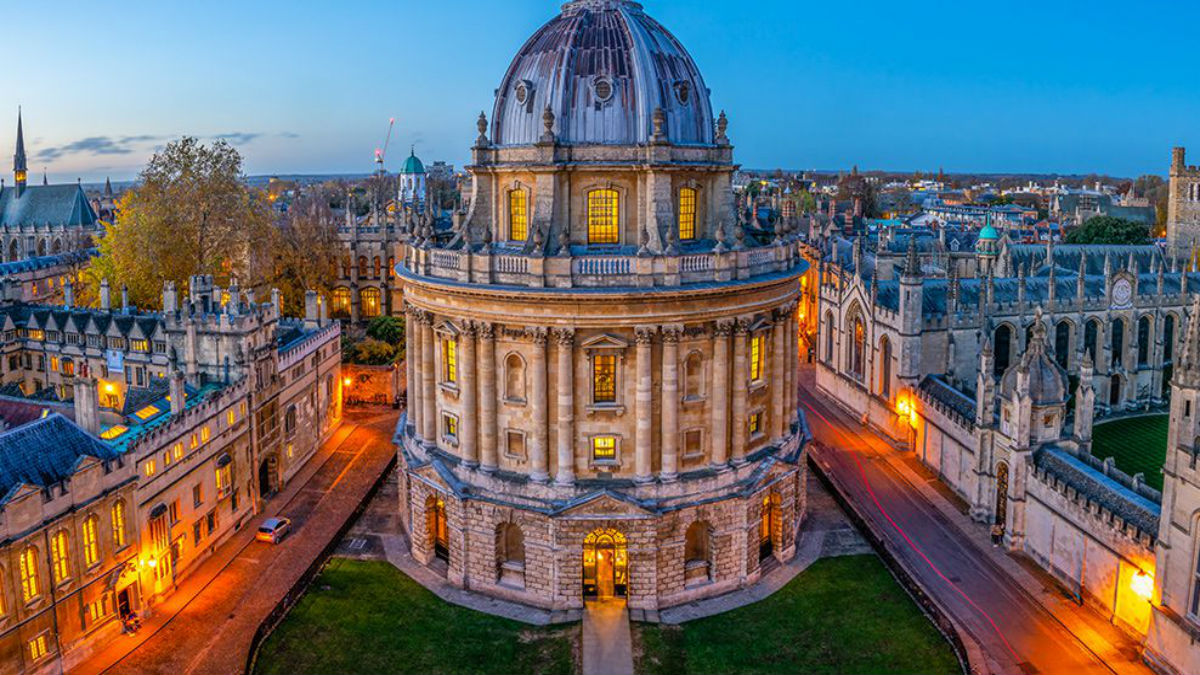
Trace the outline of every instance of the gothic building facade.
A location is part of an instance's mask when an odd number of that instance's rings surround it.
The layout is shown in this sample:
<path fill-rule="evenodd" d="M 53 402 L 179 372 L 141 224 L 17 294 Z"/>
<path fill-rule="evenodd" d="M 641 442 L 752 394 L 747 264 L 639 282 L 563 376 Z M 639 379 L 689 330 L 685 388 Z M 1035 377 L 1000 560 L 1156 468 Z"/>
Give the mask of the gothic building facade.
<path fill-rule="evenodd" d="M 443 570 L 455 585 L 545 608 L 580 608 L 587 597 L 624 597 L 631 607 L 657 609 L 753 584 L 767 568 L 794 556 L 797 528 L 804 511 L 804 424 L 797 412 L 798 298 L 804 263 L 794 231 L 780 224 L 773 230 L 735 207 L 730 183 L 735 167 L 724 114 L 715 120 L 702 74 L 680 43 L 637 4 L 623 0 L 576 0 L 533 36 L 519 52 L 499 86 L 491 124 L 482 115 L 473 154 L 470 208 L 444 236 L 429 229 L 408 229 L 400 267 L 408 325 L 409 412 L 400 427 L 401 506 L 415 558 Z"/>

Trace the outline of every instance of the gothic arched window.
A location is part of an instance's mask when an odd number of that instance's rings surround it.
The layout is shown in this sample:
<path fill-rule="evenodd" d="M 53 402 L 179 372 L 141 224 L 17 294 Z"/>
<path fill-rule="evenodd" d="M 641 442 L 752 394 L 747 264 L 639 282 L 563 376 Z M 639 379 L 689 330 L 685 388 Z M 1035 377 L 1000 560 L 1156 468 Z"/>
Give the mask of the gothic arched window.
<path fill-rule="evenodd" d="M 1071 326 L 1069 322 L 1065 321 L 1060 321 L 1055 328 L 1055 341 L 1054 348 L 1056 361 L 1064 370 L 1068 367 L 1070 352 L 1070 338 Z"/>
<path fill-rule="evenodd" d="M 1003 375 L 1010 365 L 1011 361 L 1012 335 L 1012 328 L 1007 324 L 1003 324 L 996 329 L 994 336 L 994 375 L 997 376 Z"/>
<path fill-rule="evenodd" d="M 371 287 L 362 289 L 360 297 L 361 299 L 361 315 L 365 318 L 374 318 L 380 316 L 381 312 L 381 293 L 378 288 Z"/>
<path fill-rule="evenodd" d="M 1138 366 L 1144 366 L 1148 364 L 1150 357 L 1150 318 L 1147 316 L 1142 316 L 1138 322 L 1137 346 L 1138 352 Z"/>
<path fill-rule="evenodd" d="M 1125 344 L 1124 336 L 1125 334 L 1125 321 L 1119 319 L 1112 322 L 1112 332 L 1110 341 L 1111 355 L 1111 366 L 1116 367 L 1122 366 L 1123 361 L 1123 355 Z"/>
<path fill-rule="evenodd" d="M 1169 314 L 1164 318 L 1163 341 L 1163 357 L 1164 363 L 1170 363 L 1173 359 L 1173 352 L 1175 337 L 1175 319 L 1173 315 Z"/>
<path fill-rule="evenodd" d="M 885 398 L 890 398 L 890 392 L 892 365 L 892 350 L 889 338 L 886 335 L 880 338 L 879 354 L 880 364 L 878 390 L 880 395 Z"/>

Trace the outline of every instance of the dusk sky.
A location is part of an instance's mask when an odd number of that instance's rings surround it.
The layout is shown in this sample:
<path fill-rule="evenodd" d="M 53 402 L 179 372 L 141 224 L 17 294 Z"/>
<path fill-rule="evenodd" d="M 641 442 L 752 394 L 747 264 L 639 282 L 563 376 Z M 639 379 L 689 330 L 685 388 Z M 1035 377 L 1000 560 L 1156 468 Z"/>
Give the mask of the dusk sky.
<path fill-rule="evenodd" d="M 686 44 L 705 75 L 716 108 L 728 110 L 738 161 L 751 168 L 836 169 L 856 164 L 865 169 L 1138 174 L 1166 172 L 1172 144 L 1193 144 L 1200 157 L 1200 99 L 1193 42 L 1178 38 L 1178 28 L 1200 24 L 1200 3 L 1090 1 L 979 3 L 830 2 L 645 0 L 646 9 Z M 30 169 L 38 182 L 45 167 L 52 182 L 133 178 L 157 145 L 182 135 L 231 137 L 244 155 L 248 174 L 367 172 L 392 116 L 398 119 L 387 165 L 397 168 L 413 143 L 422 159 L 465 163 L 479 110 L 491 111 L 493 93 L 511 58 L 530 34 L 559 10 L 552 0 L 413 2 L 406 0 L 191 2 L 123 0 L 119 7 L 93 2 L 26 3 L 6 9 L 0 36 L 8 63 L 0 97 L 0 154 L 9 173 L 18 104 L 24 107 Z"/>

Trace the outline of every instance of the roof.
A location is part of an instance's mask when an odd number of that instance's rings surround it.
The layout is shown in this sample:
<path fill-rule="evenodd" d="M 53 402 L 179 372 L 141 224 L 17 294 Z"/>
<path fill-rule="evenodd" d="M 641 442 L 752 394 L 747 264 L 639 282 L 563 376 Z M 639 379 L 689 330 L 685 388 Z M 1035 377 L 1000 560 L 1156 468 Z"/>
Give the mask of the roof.
<path fill-rule="evenodd" d="M 89 434 L 62 415 L 52 414 L 46 417 L 0 434 L 0 503 L 10 499 L 15 489 L 23 484 L 44 488 L 63 482 L 73 474 L 83 458 L 88 457 L 103 461 L 112 461 L 119 457 L 118 452 Z"/>
<path fill-rule="evenodd" d="M 423 164 L 420 159 L 416 157 L 414 151 L 406 160 L 401 171 L 402 174 L 425 174 L 426 172 Z"/>
<path fill-rule="evenodd" d="M 21 190 L 14 187 L 0 187 L 0 226 L 43 225 L 70 227 L 93 226 L 97 221 L 97 217 L 80 185 L 30 185 Z"/>
<path fill-rule="evenodd" d="M 1142 532 L 1154 538 L 1158 534 L 1161 509 L 1161 494 L 1156 502 L 1152 497 L 1156 492 L 1148 488 L 1136 492 L 1121 480 L 1126 476 L 1115 470 L 1110 470 L 1111 476 L 1097 469 L 1067 450 L 1053 446 L 1049 446 L 1035 453 L 1035 465 L 1041 470 L 1070 486 L 1088 499 L 1097 503 L 1126 521 L 1135 525 Z"/>

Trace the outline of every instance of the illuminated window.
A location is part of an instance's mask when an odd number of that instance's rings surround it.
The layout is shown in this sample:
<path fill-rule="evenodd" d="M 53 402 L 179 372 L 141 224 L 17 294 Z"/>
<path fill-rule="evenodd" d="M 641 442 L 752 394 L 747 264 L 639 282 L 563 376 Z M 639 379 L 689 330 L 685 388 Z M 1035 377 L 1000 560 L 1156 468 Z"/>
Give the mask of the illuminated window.
<path fill-rule="evenodd" d="M 59 372 L 59 360 L 57 356 L 52 356 L 50 362 L 50 368 L 51 372 Z"/>
<path fill-rule="evenodd" d="M 70 359 L 63 359 L 62 364 L 62 371 L 63 375 L 68 376 L 74 376 L 75 372 L 75 367 L 74 362 Z"/>
<path fill-rule="evenodd" d="M 211 436 L 211 432 L 210 427 L 206 426 L 201 429 L 201 442 L 206 443 L 210 440 Z"/>
<path fill-rule="evenodd" d="M 751 437 L 758 435 L 763 433 L 763 412 L 756 412 L 749 417 L 748 424 L 748 430 Z"/>
<path fill-rule="evenodd" d="M 149 352 L 149 344 L 148 340 L 142 339 L 134 339 L 130 341 L 131 348 L 133 351 L 146 353 Z"/>
<path fill-rule="evenodd" d="M 443 374 L 445 382 L 451 384 L 457 383 L 457 341 L 454 339 L 447 339 L 443 341 Z"/>
<path fill-rule="evenodd" d="M 616 190 L 608 189 L 600 189 L 589 192 L 587 196 L 588 240 L 589 244 L 614 244 L 619 243 L 619 196 Z"/>
<path fill-rule="evenodd" d="M 126 509 L 124 501 L 117 501 L 112 505 L 111 512 L 111 516 L 114 544 L 117 549 L 123 548 L 127 544 L 126 529 Z"/>
<path fill-rule="evenodd" d="M 60 530 L 51 536 L 51 547 L 52 569 L 56 583 L 61 583 L 70 577 L 69 546 L 67 532 Z"/>
<path fill-rule="evenodd" d="M 361 290 L 361 313 L 364 318 L 374 318 L 380 316 L 381 312 L 381 294 L 378 288 L 368 287 Z"/>
<path fill-rule="evenodd" d="M 128 428 L 121 425 L 114 425 L 101 433 L 100 437 L 105 440 L 114 440 L 127 432 Z"/>
<path fill-rule="evenodd" d="M 29 652 L 31 661 L 36 661 L 46 656 L 48 652 L 48 643 L 44 633 L 32 639 L 28 643 Z"/>
<path fill-rule="evenodd" d="M 762 379 L 765 369 L 765 335 L 760 334 L 751 337 L 750 372 L 751 380 L 757 381 Z"/>
<path fill-rule="evenodd" d="M 236 423 L 236 415 L 235 411 L 231 409 L 227 413 L 227 424 L 231 426 Z"/>
<path fill-rule="evenodd" d="M 144 472 L 147 477 L 151 477 L 155 475 L 157 470 L 156 464 L 155 460 L 148 460 L 144 466 Z"/>
<path fill-rule="evenodd" d="M 190 436 L 190 441 L 189 443 L 190 449 L 194 450 L 199 447 L 199 441 L 198 437 L 196 433 L 192 433 Z"/>
<path fill-rule="evenodd" d="M 93 515 L 85 520 L 83 526 L 83 549 L 85 564 L 89 567 L 98 563 L 100 559 L 100 553 L 98 539 L 98 519 Z"/>
<path fill-rule="evenodd" d="M 331 306 L 332 316 L 336 318 L 341 317 L 349 317 L 351 310 L 351 291 L 347 288 L 341 287 L 333 290 Z"/>
<path fill-rule="evenodd" d="M 509 192 L 509 239 L 513 241 L 526 241 L 528 236 L 528 214 L 527 193 L 523 190 L 518 189 Z"/>
<path fill-rule="evenodd" d="M 215 478 L 218 491 L 222 491 L 232 488 L 231 469 L 231 465 L 227 464 L 224 466 L 216 469 Z"/>
<path fill-rule="evenodd" d="M 593 461 L 600 462 L 611 462 L 616 460 L 616 438 L 612 436 L 598 436 L 593 438 L 592 443 Z"/>
<path fill-rule="evenodd" d="M 135 412 L 135 416 L 142 420 L 148 419 L 160 413 L 160 409 L 152 405 L 149 405 Z"/>
<path fill-rule="evenodd" d="M 616 368 L 616 355 L 606 354 L 598 354 L 593 359 L 593 403 L 616 403 L 616 388 L 615 384 Z"/>
<path fill-rule="evenodd" d="M 682 188 L 679 194 L 678 217 L 678 237 L 681 241 L 696 239 L 696 224 L 697 216 L 696 205 L 697 191 L 692 188 Z"/>
<path fill-rule="evenodd" d="M 176 442 L 173 446 L 172 451 L 175 459 L 178 460 L 182 458 L 183 454 L 183 442 Z"/>
<path fill-rule="evenodd" d="M 38 565 L 38 554 L 35 547 L 28 547 L 20 554 L 19 561 L 20 574 L 23 602 L 28 603 L 40 595 L 40 587 Z"/>
<path fill-rule="evenodd" d="M 443 414 L 443 435 L 446 440 L 452 441 L 456 441 L 458 437 L 458 419 L 456 416 L 449 414 Z"/>

